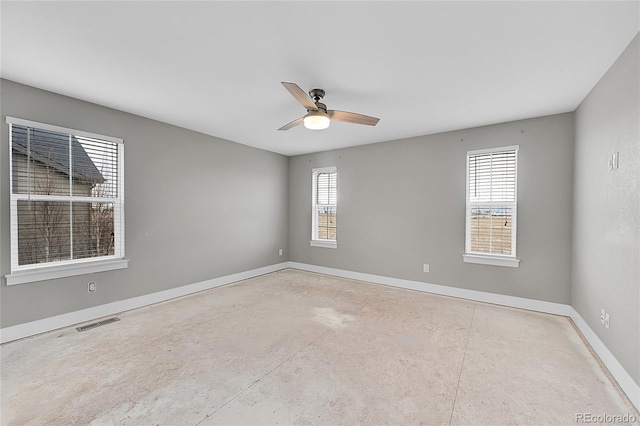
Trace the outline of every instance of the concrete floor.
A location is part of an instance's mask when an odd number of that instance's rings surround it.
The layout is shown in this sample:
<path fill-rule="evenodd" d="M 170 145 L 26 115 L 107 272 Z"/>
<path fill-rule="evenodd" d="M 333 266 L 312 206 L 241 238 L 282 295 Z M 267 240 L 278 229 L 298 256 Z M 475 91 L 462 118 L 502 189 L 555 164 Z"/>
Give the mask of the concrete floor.
<path fill-rule="evenodd" d="M 427 294 L 294 270 L 286 270 L 122 314 L 120 321 L 81 333 L 71 327 L 2 346 L 2 425 L 72 424 L 173 425 L 253 424 L 576 424 L 576 413 L 620 415 L 633 413 L 566 318 Z"/>

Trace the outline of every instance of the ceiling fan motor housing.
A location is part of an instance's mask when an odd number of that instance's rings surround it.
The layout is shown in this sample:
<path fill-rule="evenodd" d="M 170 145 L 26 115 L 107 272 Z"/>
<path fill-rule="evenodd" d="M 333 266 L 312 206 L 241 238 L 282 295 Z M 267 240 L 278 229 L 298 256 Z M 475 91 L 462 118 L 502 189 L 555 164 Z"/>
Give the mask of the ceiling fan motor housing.
<path fill-rule="evenodd" d="M 309 94 L 312 99 L 316 102 L 317 102 L 324 97 L 325 93 L 326 92 L 322 89 L 317 89 L 317 88 L 309 91 Z"/>

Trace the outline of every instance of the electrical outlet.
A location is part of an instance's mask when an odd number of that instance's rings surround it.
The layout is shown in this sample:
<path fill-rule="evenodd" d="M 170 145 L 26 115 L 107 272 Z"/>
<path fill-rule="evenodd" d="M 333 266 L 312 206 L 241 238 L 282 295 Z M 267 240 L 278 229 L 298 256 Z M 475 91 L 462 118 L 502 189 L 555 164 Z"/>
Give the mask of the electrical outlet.
<path fill-rule="evenodd" d="M 604 324 L 606 329 L 609 329 L 610 327 L 610 317 L 609 313 L 605 313 Z"/>
<path fill-rule="evenodd" d="M 605 321 L 605 312 L 604 308 L 601 308 L 600 313 L 600 320 L 603 325 Z"/>
<path fill-rule="evenodd" d="M 96 290 L 96 283 L 94 282 L 89 282 L 88 285 L 88 292 L 95 292 Z"/>
<path fill-rule="evenodd" d="M 279 249 L 278 253 L 280 257 L 281 256 L 283 255 L 283 249 Z"/>
<path fill-rule="evenodd" d="M 428 273 L 429 273 L 430 269 L 429 264 L 424 264 L 423 267 L 423 272 Z"/>

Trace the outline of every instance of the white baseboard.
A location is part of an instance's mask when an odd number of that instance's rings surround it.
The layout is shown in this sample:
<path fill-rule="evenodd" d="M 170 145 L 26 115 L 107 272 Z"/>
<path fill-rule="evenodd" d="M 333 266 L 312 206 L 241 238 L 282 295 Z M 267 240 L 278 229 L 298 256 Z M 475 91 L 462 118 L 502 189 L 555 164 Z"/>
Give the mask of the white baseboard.
<path fill-rule="evenodd" d="M 391 286 L 476 301 L 564 316 L 571 318 L 618 384 L 638 410 L 640 410 L 640 388 L 615 357 L 598 337 L 575 309 L 570 305 L 517 297 L 484 292 L 421 282 L 343 270 L 289 261 L 287 265 L 291 268 Z"/>
<path fill-rule="evenodd" d="M 291 261 L 287 263 L 291 268 L 320 273 L 396 287 L 414 290 L 482 302 L 548 313 L 570 317 L 572 309 L 570 305 L 511 296 L 447 286 L 369 274 L 300 263 Z"/>
<path fill-rule="evenodd" d="M 572 307 L 570 317 L 576 325 L 603 363 L 607 368 L 618 384 L 638 410 L 640 411 L 640 387 L 627 372 L 624 368 L 590 327 L 578 312 Z"/>
<path fill-rule="evenodd" d="M 5 343 L 27 337 L 116 314 L 133 309 L 165 301 L 182 296 L 217 287 L 283 269 L 287 267 L 287 262 L 276 264 L 183 286 L 150 294 L 110 303 L 34 321 L 0 329 L 0 343 Z"/>

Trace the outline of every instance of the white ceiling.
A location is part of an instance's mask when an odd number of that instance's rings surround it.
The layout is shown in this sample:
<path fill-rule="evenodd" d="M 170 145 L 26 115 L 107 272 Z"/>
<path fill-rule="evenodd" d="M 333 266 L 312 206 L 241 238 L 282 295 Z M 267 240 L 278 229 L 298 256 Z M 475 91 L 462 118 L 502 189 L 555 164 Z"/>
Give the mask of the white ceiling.
<path fill-rule="evenodd" d="M 376 2 L 356 1 L 270 2 L 1 2 L 1 77 L 282 154 L 294 155 L 571 111 L 575 109 L 640 29 L 640 2 Z M 335 122 L 325 131 L 310 131 L 301 126 L 285 132 L 275 130 L 306 112 L 281 85 L 281 81 L 297 82 L 305 91 L 319 86 L 327 92 L 324 101 L 329 108 L 356 112 L 382 118 L 376 127 Z"/>

